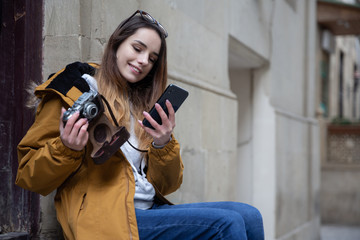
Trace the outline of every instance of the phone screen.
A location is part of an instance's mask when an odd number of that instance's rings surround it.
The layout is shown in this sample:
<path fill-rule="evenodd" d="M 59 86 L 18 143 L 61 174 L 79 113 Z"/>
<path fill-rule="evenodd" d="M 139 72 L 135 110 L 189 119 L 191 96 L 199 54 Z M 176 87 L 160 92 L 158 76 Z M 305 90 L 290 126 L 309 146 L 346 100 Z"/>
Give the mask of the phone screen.
<path fill-rule="evenodd" d="M 162 108 L 168 116 L 168 111 L 166 106 L 165 101 L 168 100 L 170 101 L 173 107 L 175 112 L 178 110 L 181 105 L 189 95 L 188 91 L 174 84 L 170 84 L 165 90 L 158 100 L 157 101 L 157 102 Z M 149 112 L 149 113 L 156 122 L 161 125 L 163 123 L 162 122 L 161 118 L 156 109 L 154 105 Z M 145 126 L 154 129 L 150 123 L 144 117 L 143 124 Z"/>

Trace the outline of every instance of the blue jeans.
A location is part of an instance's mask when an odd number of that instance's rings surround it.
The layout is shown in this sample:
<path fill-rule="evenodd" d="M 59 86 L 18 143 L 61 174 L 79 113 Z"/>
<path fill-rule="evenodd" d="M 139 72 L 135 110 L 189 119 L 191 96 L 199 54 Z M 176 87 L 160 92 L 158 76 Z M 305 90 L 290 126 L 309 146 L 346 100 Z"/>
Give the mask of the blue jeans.
<path fill-rule="evenodd" d="M 241 240 L 264 240 L 264 234 L 262 217 L 259 211 L 255 208 L 247 204 L 235 202 L 211 202 L 207 203 L 196 203 L 176 205 L 159 205 L 155 204 L 151 209 L 147 210 L 136 209 L 136 214 L 140 239 L 151 239 L 164 240 L 177 239 L 181 240 L 202 239 L 224 239 L 228 240 L 232 239 Z"/>

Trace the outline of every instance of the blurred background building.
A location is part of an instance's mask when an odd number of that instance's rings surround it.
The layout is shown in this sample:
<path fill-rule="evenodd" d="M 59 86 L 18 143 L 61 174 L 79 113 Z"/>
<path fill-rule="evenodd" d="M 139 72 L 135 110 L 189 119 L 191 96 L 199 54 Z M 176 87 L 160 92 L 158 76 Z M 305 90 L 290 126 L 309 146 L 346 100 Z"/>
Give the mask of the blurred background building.
<path fill-rule="evenodd" d="M 357 123 L 360 119 L 359 71 L 360 67 L 359 37 L 360 33 L 360 1 L 310 0 L 196 0 L 73 0 L 55 1 L 6 0 L 1 2 L 0 54 L 2 63 L 0 67 L 1 85 L 0 130 L 1 134 L 0 187 L 0 237 L 12 236 L 25 239 L 30 236 L 34 239 L 59 239 L 61 231 L 57 223 L 53 203 L 54 193 L 44 197 L 23 190 L 13 185 L 17 167 L 16 146 L 33 120 L 32 113 L 24 107 L 26 96 L 25 90 L 31 80 L 41 81 L 73 61 L 99 62 L 107 39 L 120 22 L 138 9 L 146 10 L 167 29 L 169 81 L 188 89 L 191 95 L 178 112 L 175 134 L 180 143 L 185 168 L 183 185 L 180 190 L 168 197 L 175 203 L 230 200 L 248 203 L 258 208 L 263 214 L 266 239 L 320 239 L 322 224 L 360 226 L 360 131 Z"/>
<path fill-rule="evenodd" d="M 321 135 L 321 192 L 320 196 L 321 210 L 321 219 L 323 224 L 336 224 L 360 227 L 360 189 L 359 185 L 360 177 L 360 95 L 359 87 L 360 75 L 360 47 L 359 43 L 360 29 L 360 8 L 359 1 L 318 1 L 317 19 L 320 26 L 318 37 L 318 79 L 319 92 L 318 97 L 319 107 L 318 112 Z"/>

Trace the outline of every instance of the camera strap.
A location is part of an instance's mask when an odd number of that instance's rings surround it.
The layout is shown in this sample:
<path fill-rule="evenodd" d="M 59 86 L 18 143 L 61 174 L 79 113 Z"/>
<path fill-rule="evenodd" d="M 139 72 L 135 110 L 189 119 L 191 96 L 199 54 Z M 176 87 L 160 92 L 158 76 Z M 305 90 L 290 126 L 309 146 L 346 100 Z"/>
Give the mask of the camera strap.
<path fill-rule="evenodd" d="M 119 126 L 114 115 L 110 106 L 108 102 L 104 96 L 102 95 L 100 95 L 108 109 L 112 119 L 114 123 L 118 128 Z M 143 150 L 136 147 L 129 141 L 127 140 L 128 143 L 131 147 L 140 152 L 148 152 L 148 150 Z"/>
<path fill-rule="evenodd" d="M 115 125 L 115 126 L 119 127 L 119 126 L 114 115 L 112 110 L 108 102 L 104 96 L 100 94 L 100 96 L 105 103 L 105 106 L 106 104 L 108 110 L 109 110 L 110 115 Z"/>

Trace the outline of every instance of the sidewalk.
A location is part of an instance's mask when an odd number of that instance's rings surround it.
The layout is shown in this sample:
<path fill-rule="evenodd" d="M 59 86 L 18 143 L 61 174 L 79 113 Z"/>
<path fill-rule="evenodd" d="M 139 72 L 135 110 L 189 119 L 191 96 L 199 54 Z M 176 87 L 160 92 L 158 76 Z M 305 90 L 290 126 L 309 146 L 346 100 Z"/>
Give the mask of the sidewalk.
<path fill-rule="evenodd" d="M 323 225 L 321 228 L 321 240 L 360 240 L 360 226 L 349 226 L 329 225 Z"/>

